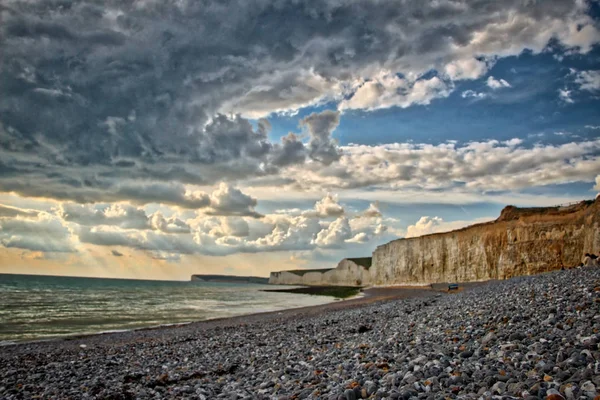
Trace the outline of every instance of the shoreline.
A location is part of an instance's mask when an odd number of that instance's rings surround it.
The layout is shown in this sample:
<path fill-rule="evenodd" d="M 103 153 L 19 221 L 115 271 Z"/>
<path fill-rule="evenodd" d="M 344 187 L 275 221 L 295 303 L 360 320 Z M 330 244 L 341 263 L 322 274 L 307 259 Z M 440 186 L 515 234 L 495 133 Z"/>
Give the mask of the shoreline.
<path fill-rule="evenodd" d="M 597 362 L 600 338 L 600 268 L 591 267 L 522 277 L 469 287 L 453 295 L 445 295 L 435 290 L 374 288 L 366 290 L 365 297 L 314 306 L 203 321 L 183 325 L 0 347 L 0 398 L 12 399 L 29 398 L 149 399 L 170 398 L 289 400 L 301 399 L 356 400 L 362 398 L 386 399 L 513 398 L 593 399 L 600 394 L 600 375 Z M 506 363 L 507 356 L 516 362 Z"/>
<path fill-rule="evenodd" d="M 209 329 L 217 326 L 222 327 L 250 322 L 256 322 L 262 319 L 287 318 L 294 316 L 318 315 L 323 313 L 350 308 L 354 308 L 369 304 L 399 299 L 433 296 L 438 292 L 427 287 L 411 286 L 413 287 L 404 286 L 400 287 L 373 287 L 365 288 L 354 296 L 346 298 L 334 298 L 331 302 L 319 305 L 303 306 L 272 311 L 258 312 L 226 317 L 221 317 L 178 323 L 166 324 L 129 329 L 68 335 L 34 339 L 28 339 L 15 341 L 5 340 L 0 346 L 0 352 L 5 348 L 33 345 L 49 345 L 67 343 L 88 344 L 78 342 L 107 340 L 111 337 L 127 336 L 134 336 L 138 333 L 169 331 L 188 327 L 196 329 Z M 280 289 L 272 289 L 276 292 Z M 132 341 L 136 337 L 131 337 Z"/>

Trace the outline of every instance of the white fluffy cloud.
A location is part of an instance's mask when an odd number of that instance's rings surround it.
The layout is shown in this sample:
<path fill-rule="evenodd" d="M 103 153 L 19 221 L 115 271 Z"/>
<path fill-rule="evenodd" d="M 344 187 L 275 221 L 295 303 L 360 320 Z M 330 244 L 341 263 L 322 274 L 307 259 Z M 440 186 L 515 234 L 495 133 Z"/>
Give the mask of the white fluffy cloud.
<path fill-rule="evenodd" d="M 565 88 L 563 89 L 558 89 L 559 99 L 566 103 L 570 104 L 574 103 L 574 101 L 572 97 L 572 91 Z"/>
<path fill-rule="evenodd" d="M 319 247 L 326 248 L 332 248 L 341 247 L 344 242 L 352 237 L 352 232 L 349 221 L 346 217 L 340 217 L 334 221 L 325 228 L 318 232 L 313 242 Z"/>
<path fill-rule="evenodd" d="M 466 90 L 461 93 L 461 97 L 464 98 L 472 98 L 478 100 L 484 99 L 485 98 L 489 96 L 486 93 L 473 91 L 474 90 Z"/>
<path fill-rule="evenodd" d="M 487 222 L 491 220 L 488 218 L 479 218 L 474 220 L 464 221 L 456 221 L 446 222 L 441 218 L 436 216 L 432 217 L 426 216 L 422 216 L 416 223 L 407 227 L 406 238 L 417 237 L 429 234 L 446 232 L 462 228 L 473 224 Z"/>
<path fill-rule="evenodd" d="M 433 99 L 446 97 L 451 93 L 453 86 L 450 82 L 445 81 L 436 76 L 429 78 L 423 78 L 415 80 L 400 77 L 388 71 L 389 72 L 382 72 L 371 80 L 364 82 L 349 99 L 340 102 L 339 107 L 340 110 L 353 109 L 358 109 L 373 110 L 395 106 L 406 108 L 413 105 L 428 105 Z"/>
<path fill-rule="evenodd" d="M 444 67 L 444 71 L 452 80 L 477 79 L 485 75 L 491 66 L 491 62 L 487 62 L 484 60 L 480 60 L 473 58 L 454 61 L 448 64 Z"/>
<path fill-rule="evenodd" d="M 518 190 L 522 188 L 582 181 L 592 181 L 600 170 L 600 159 L 597 154 L 600 149 L 600 140 L 567 143 L 559 145 L 538 145 L 526 148 L 519 140 L 501 142 L 491 140 L 483 142 L 473 142 L 460 146 L 454 143 L 445 143 L 437 145 L 408 143 L 399 143 L 376 146 L 354 145 L 342 147 L 343 154 L 337 165 L 307 167 L 301 172 L 291 167 L 284 175 L 293 180 L 295 186 L 308 190 L 333 190 L 385 185 L 391 189 L 418 188 L 424 191 L 460 187 L 474 192 L 500 190 Z"/>
<path fill-rule="evenodd" d="M 486 82 L 487 86 L 494 90 L 511 87 L 511 86 L 506 80 L 502 79 L 497 79 L 492 76 L 489 76 Z"/>
<path fill-rule="evenodd" d="M 149 223 L 152 228 L 166 233 L 190 233 L 190 227 L 183 221 L 173 216 L 166 218 L 163 216 L 161 212 L 154 212 L 149 219 Z"/>
<path fill-rule="evenodd" d="M 345 211 L 342 205 L 339 204 L 337 196 L 328 193 L 325 197 L 315 203 L 314 210 L 309 210 L 302 213 L 302 215 L 309 217 L 318 217 L 322 218 L 333 217 L 337 217 L 343 215 Z"/>
<path fill-rule="evenodd" d="M 423 216 L 413 225 L 408 225 L 406 236 L 407 238 L 420 236 L 433 233 L 437 231 L 442 223 L 443 223 L 443 219 L 439 217 L 435 217 Z"/>
<path fill-rule="evenodd" d="M 372 218 L 373 217 L 377 218 L 382 216 L 382 214 L 377 203 L 370 203 L 368 209 L 363 212 L 363 216 Z"/>
<path fill-rule="evenodd" d="M 205 211 L 206 214 L 211 215 L 221 215 L 244 216 L 260 217 L 261 215 L 254 210 L 257 203 L 256 199 L 243 193 L 238 189 L 226 183 L 221 183 L 215 191 L 210 196 L 210 208 Z"/>
<path fill-rule="evenodd" d="M 178 217 L 173 208 L 161 207 L 172 215 L 166 218 L 161 210 L 148 215 L 144 209 L 127 204 L 95 205 L 62 204 L 54 209 L 53 213 L 25 214 L 20 209 L 0 218 L 0 244 L 4 247 L 51 253 L 56 252 L 86 252 L 86 246 L 112 247 L 110 254 L 119 257 L 123 255 L 122 249 L 130 249 L 147 253 L 150 257 L 175 262 L 182 254 L 225 255 L 229 254 L 282 251 L 302 251 L 318 249 L 340 249 L 351 243 L 365 243 L 387 232 L 387 227 L 379 209 L 372 203 L 365 211 L 346 217 L 344 208 L 337 200 L 337 196 L 330 194 L 317 201 L 313 210 L 299 210 L 294 214 L 283 213 L 269 214 L 256 219 L 253 213 L 238 213 L 234 210 L 246 210 L 249 205 L 253 206 L 257 203 L 237 189 L 222 185 L 211 194 L 211 202 L 216 210 L 227 211 L 229 215 L 211 215 L 202 210 L 194 212 L 191 218 Z M 190 212 L 180 214 L 189 216 Z"/>
<path fill-rule="evenodd" d="M 600 70 L 590 70 L 588 71 L 580 71 L 576 73 L 575 83 L 578 84 L 581 90 L 585 90 L 591 92 L 595 92 L 600 91 Z"/>

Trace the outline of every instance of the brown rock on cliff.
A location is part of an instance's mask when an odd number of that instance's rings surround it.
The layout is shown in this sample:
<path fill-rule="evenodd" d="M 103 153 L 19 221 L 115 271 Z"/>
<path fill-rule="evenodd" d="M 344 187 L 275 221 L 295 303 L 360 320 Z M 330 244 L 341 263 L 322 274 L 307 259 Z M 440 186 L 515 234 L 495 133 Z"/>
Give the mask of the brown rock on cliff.
<path fill-rule="evenodd" d="M 569 206 L 542 208 L 520 208 L 507 206 L 496 221 L 467 227 L 459 230 L 406 239 L 399 239 L 378 247 L 373 254 L 373 266 L 371 270 L 371 285 L 424 284 L 442 282 L 504 279 L 520 275 L 527 275 L 579 265 L 585 253 L 600 253 L 600 200 L 580 202 Z"/>

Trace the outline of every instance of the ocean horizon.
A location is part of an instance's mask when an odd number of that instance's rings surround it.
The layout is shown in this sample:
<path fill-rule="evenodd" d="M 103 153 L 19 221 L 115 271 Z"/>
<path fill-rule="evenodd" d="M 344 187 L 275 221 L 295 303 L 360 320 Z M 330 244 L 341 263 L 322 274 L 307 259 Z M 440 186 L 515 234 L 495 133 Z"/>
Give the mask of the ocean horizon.
<path fill-rule="evenodd" d="M 186 323 L 301 307 L 325 304 L 334 301 L 331 297 L 289 293 L 264 292 L 265 289 L 276 289 L 277 285 L 187 281 L 176 281 L 14 274 L 0 274 L 0 344 L 10 344 L 16 342 L 41 340 L 79 335 L 94 334 Z"/>

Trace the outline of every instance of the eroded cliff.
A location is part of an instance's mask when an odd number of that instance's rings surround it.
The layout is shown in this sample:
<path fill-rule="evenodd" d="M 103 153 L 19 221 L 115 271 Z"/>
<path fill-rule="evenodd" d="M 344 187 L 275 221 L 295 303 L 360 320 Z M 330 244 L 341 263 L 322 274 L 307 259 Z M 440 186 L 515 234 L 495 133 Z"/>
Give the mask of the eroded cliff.
<path fill-rule="evenodd" d="M 315 286 L 365 286 L 370 285 L 370 278 L 369 269 L 371 266 L 371 258 L 347 259 L 343 259 L 336 268 L 332 269 L 310 270 L 300 270 L 271 272 L 269 280 L 270 284 L 296 285 Z"/>
<path fill-rule="evenodd" d="M 432 283 L 477 281 L 508 278 L 520 275 L 529 275 L 566 267 L 578 266 L 586 253 L 600 254 L 600 199 L 595 201 L 584 201 L 569 206 L 542 208 L 520 208 L 507 206 L 496 221 L 470 226 L 459 230 L 405 239 L 399 239 L 378 247 L 373 254 L 372 259 L 343 259 L 335 269 L 317 270 L 284 271 L 272 273 L 269 282 L 276 284 L 358 286 L 377 285 L 426 285 Z"/>
<path fill-rule="evenodd" d="M 600 200 L 582 202 L 566 207 L 520 209 L 512 206 L 506 207 L 497 221 L 472 226 L 459 230 L 413 238 L 399 239 L 378 247 L 373 254 L 373 265 L 370 269 L 372 285 L 426 284 L 440 282 L 455 282 L 503 279 L 519 275 L 527 275 L 579 265 L 585 253 L 598 253 L 600 249 Z"/>

